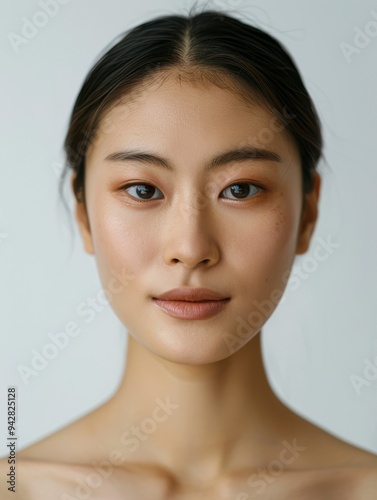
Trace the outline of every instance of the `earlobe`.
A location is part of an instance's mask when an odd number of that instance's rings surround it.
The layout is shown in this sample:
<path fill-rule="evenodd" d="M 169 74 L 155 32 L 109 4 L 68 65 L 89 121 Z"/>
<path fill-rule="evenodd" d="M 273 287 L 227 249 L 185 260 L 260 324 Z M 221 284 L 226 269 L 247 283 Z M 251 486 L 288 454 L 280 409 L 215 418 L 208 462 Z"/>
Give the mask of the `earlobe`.
<path fill-rule="evenodd" d="M 297 239 L 296 254 L 303 254 L 307 252 L 316 223 L 318 216 L 318 207 L 321 183 L 321 178 L 319 173 L 315 171 L 313 190 L 305 195 L 305 205 L 303 211 L 298 237 Z"/>

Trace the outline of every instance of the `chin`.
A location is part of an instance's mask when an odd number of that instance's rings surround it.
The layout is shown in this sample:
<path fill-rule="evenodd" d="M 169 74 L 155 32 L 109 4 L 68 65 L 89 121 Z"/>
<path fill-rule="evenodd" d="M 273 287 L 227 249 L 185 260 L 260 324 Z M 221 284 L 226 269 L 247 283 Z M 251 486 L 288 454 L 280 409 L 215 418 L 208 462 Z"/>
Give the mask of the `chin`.
<path fill-rule="evenodd" d="M 237 342 L 238 349 L 232 351 L 224 338 L 224 332 L 220 331 L 218 326 L 213 328 L 213 331 L 202 322 L 191 322 L 179 327 L 165 327 L 149 329 L 145 330 L 153 333 L 147 336 L 133 333 L 128 330 L 130 335 L 140 344 L 157 356 L 173 363 L 192 365 L 200 365 L 212 363 L 228 358 L 242 346 L 240 341 Z M 244 339 L 241 343 L 245 344 L 249 341 Z"/>

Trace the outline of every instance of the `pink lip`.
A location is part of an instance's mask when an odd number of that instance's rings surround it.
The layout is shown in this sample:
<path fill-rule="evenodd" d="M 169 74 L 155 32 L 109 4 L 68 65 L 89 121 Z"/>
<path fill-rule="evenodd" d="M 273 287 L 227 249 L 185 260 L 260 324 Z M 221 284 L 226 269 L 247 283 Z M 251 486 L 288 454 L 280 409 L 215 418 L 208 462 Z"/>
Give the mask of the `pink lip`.
<path fill-rule="evenodd" d="M 230 299 L 217 300 L 197 301 L 161 300 L 153 298 L 154 303 L 161 309 L 168 314 L 176 318 L 193 320 L 196 319 L 206 319 L 212 317 L 222 311 L 230 300 Z"/>

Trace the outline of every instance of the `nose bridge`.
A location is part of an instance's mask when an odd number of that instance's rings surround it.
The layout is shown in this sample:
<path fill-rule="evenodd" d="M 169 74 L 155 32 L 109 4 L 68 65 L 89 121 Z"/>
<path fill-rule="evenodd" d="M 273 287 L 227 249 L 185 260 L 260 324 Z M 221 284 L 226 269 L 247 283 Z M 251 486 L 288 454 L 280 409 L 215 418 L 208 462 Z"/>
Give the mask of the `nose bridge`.
<path fill-rule="evenodd" d="M 194 223 L 198 224 L 201 222 L 205 222 L 206 213 L 209 207 L 210 201 L 209 197 L 199 190 L 195 188 L 191 190 L 184 190 L 184 195 L 180 195 L 176 201 L 177 205 L 174 211 L 175 214 L 176 210 L 185 223 Z"/>
<path fill-rule="evenodd" d="M 218 249 L 216 239 L 211 229 L 210 214 L 211 206 L 209 197 L 197 189 L 190 189 L 180 194 L 171 207 L 171 215 L 166 226 L 165 255 L 165 261 L 168 263 L 179 261 L 191 267 L 202 261 L 216 261 L 218 257 Z"/>

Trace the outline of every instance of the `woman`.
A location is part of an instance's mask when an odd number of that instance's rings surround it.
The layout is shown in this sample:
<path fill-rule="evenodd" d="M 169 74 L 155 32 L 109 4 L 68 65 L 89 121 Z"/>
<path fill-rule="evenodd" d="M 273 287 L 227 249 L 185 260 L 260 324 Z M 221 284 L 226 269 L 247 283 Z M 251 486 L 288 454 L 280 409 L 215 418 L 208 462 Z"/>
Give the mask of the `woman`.
<path fill-rule="evenodd" d="M 296 255 L 307 252 L 317 219 L 321 179 L 316 167 L 322 155 L 322 132 L 317 113 L 291 57 L 273 37 L 224 13 L 209 10 L 195 15 L 191 10 L 188 16 L 163 16 L 137 26 L 107 51 L 89 72 L 74 105 L 65 142 L 67 165 L 73 172 L 71 183 L 76 200 L 75 215 L 86 252 L 95 257 L 101 282 L 111 306 L 129 333 L 124 375 L 116 392 L 105 404 L 56 433 L 19 452 L 18 493 L 20 498 L 167 499 L 347 499 L 377 499 L 377 456 L 343 442 L 299 416 L 280 401 L 269 386 L 263 364 L 260 338 L 263 326 L 280 302 Z"/>

